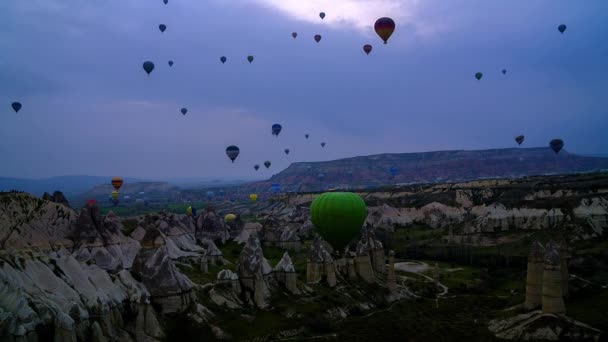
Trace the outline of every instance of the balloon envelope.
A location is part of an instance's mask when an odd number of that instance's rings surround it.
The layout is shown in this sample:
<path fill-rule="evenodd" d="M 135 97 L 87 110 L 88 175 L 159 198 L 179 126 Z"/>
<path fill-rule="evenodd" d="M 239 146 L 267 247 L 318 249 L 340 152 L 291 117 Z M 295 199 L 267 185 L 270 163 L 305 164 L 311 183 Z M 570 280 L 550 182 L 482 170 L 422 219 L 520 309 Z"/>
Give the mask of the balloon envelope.
<path fill-rule="evenodd" d="M 153 62 L 149 61 L 147 61 L 143 63 L 143 68 L 147 73 L 148 75 L 153 71 L 154 67 L 154 66 Z"/>
<path fill-rule="evenodd" d="M 290 151 L 289 149 L 285 149 L 284 151 L 286 155 L 288 155 Z"/>
<path fill-rule="evenodd" d="M 188 216 L 192 216 L 192 208 L 190 205 L 186 210 L 187 217 Z"/>
<path fill-rule="evenodd" d="M 111 183 L 114 189 L 117 191 L 120 189 L 123 184 L 123 182 L 122 178 L 118 177 L 114 177 L 111 179 Z"/>
<path fill-rule="evenodd" d="M 365 203 L 362 198 L 353 193 L 345 192 L 328 192 L 320 195 L 312 202 L 310 210 L 311 220 L 317 233 L 324 239 L 337 251 L 341 251 L 358 235 L 367 215 L 367 209 Z"/>
<path fill-rule="evenodd" d="M 319 15 L 321 19 L 324 19 L 325 15 L 325 13 L 324 12 L 320 12 Z"/>
<path fill-rule="evenodd" d="M 369 54 L 372 50 L 372 46 L 369 44 L 367 44 L 363 46 L 363 49 L 365 53 L 369 55 Z"/>
<path fill-rule="evenodd" d="M 525 138 L 524 135 L 517 135 L 519 136 L 515 137 L 515 141 L 520 145 L 522 144 Z"/>
<path fill-rule="evenodd" d="M 166 25 L 162 24 L 159 25 L 159 30 L 162 32 L 164 32 L 166 29 L 167 28 Z"/>
<path fill-rule="evenodd" d="M 269 161 L 265 161 L 264 164 L 267 169 L 271 166 L 271 162 Z"/>
<path fill-rule="evenodd" d="M 249 62 L 250 64 L 254 59 L 254 57 L 250 55 L 250 56 L 247 57 L 247 59 Z"/>
<path fill-rule="evenodd" d="M 113 192 L 112 190 L 111 197 L 113 199 L 118 199 L 119 195 L 119 192 L 115 190 Z"/>
<path fill-rule="evenodd" d="M 225 214 L 224 220 L 230 222 L 235 220 L 236 219 L 236 215 L 234 214 L 227 214 L 226 216 Z"/>
<path fill-rule="evenodd" d="M 562 24 L 558 26 L 558 28 L 559 32 L 563 34 L 567 27 L 565 24 Z"/>
<path fill-rule="evenodd" d="M 322 142 L 321 145 L 323 147 L 325 147 L 326 143 L 324 142 Z"/>
<path fill-rule="evenodd" d="M 258 196 L 257 194 L 250 194 L 249 197 L 252 202 L 255 202 L 257 200 Z"/>
<path fill-rule="evenodd" d="M 507 72 L 506 68 L 505 70 L 504 68 L 502 71 L 503 74 L 506 74 Z"/>
<path fill-rule="evenodd" d="M 224 64 L 227 60 L 228 59 L 224 56 L 222 56 L 221 58 L 220 56 L 220 61 Z"/>
<path fill-rule="evenodd" d="M 377 34 L 384 42 L 384 44 L 387 44 L 387 42 L 390 37 L 393 33 L 395 29 L 395 23 L 391 18 L 385 17 L 383 17 L 378 19 L 375 23 L 374 28 Z"/>
<path fill-rule="evenodd" d="M 296 33 L 298 32 L 292 32 L 292 34 L 291 34 L 294 39 L 296 38 L 298 34 Z"/>
<path fill-rule="evenodd" d="M 19 111 L 22 107 L 21 103 L 19 102 L 13 102 L 11 105 L 12 108 L 17 114 Z"/>
<path fill-rule="evenodd" d="M 309 138 L 309 134 L 305 134 L 305 138 L 308 139 Z"/>
<path fill-rule="evenodd" d="M 550 147 L 556 154 L 560 152 L 564 145 L 564 144 L 563 140 L 559 139 L 554 139 L 550 141 Z"/>
<path fill-rule="evenodd" d="M 163 0 L 164 4 L 166 5 L 168 2 L 168 0 Z"/>
<path fill-rule="evenodd" d="M 181 112 L 184 116 L 186 114 L 188 110 L 186 108 L 182 108 L 181 111 Z"/>
<path fill-rule="evenodd" d="M 260 166 L 257 164 L 255 166 L 254 164 L 254 169 L 257 171 L 258 170 Z"/>
<path fill-rule="evenodd" d="M 272 127 L 272 135 L 278 136 L 282 129 L 282 126 L 279 124 L 273 124 Z"/>
<path fill-rule="evenodd" d="M 226 154 L 230 159 L 234 164 L 234 161 L 238 156 L 240 152 L 240 150 L 237 146 L 231 145 L 226 148 Z"/>
<path fill-rule="evenodd" d="M 319 36 L 318 34 L 314 36 L 314 40 L 318 43 L 321 39 L 322 38 L 320 34 Z"/>
<path fill-rule="evenodd" d="M 481 72 L 477 72 L 475 75 L 475 77 L 478 81 L 479 80 L 482 78 L 483 74 Z"/>
<path fill-rule="evenodd" d="M 281 185 L 277 183 L 273 183 L 271 186 L 271 188 L 272 192 L 276 193 L 280 192 L 281 188 Z"/>
<path fill-rule="evenodd" d="M 173 66 L 174 62 L 170 60 L 171 61 L 168 61 L 169 66 Z"/>

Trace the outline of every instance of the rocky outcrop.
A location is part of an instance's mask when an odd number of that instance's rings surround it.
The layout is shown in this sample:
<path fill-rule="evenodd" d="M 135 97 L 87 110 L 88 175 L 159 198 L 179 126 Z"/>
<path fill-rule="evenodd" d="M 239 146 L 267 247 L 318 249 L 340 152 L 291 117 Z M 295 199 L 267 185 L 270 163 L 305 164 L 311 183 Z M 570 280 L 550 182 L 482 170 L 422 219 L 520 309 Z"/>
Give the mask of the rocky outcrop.
<path fill-rule="evenodd" d="M 601 333 L 600 331 L 590 326 L 563 315 L 548 314 L 544 314 L 539 310 L 521 314 L 505 319 L 498 319 L 490 321 L 488 329 L 499 338 L 504 339 L 520 341 L 540 340 L 547 341 L 598 341 Z"/>
<path fill-rule="evenodd" d="M 334 286 L 337 284 L 336 269 L 336 263 L 320 237 L 316 237 L 312 245 L 308 256 L 306 282 L 309 283 L 316 283 L 325 280 L 330 286 Z"/>
<path fill-rule="evenodd" d="M 103 218 L 100 214 L 97 204 L 88 204 L 81 209 L 77 219 L 72 226 L 72 235 L 74 243 L 74 256 L 80 261 L 84 263 L 93 263 L 106 270 L 115 270 L 125 268 L 131 268 L 134 259 L 140 247 L 139 243 L 135 240 L 129 237 L 124 236 L 120 219 L 111 212 Z"/>
<path fill-rule="evenodd" d="M 279 262 L 274 269 L 274 275 L 278 282 L 284 286 L 289 291 L 294 294 L 301 294 L 297 286 L 297 275 L 292 261 L 288 253 L 289 252 L 285 252 L 282 258 Z"/>
<path fill-rule="evenodd" d="M 199 216 L 197 220 L 195 236 L 196 240 L 210 239 L 224 242 L 229 239 L 230 235 L 224 224 L 223 220 L 218 216 L 213 207 L 206 207 L 203 211 Z"/>
<path fill-rule="evenodd" d="M 187 277 L 180 273 L 170 257 L 167 245 L 167 240 L 157 228 L 153 227 L 149 227 L 146 231 L 145 235 L 141 242 L 141 248 L 136 257 L 133 264 L 132 272 L 146 287 L 150 293 L 152 302 L 159 305 L 162 309 L 162 313 L 182 312 L 189 306 L 192 301 L 192 291 L 193 285 Z"/>
<path fill-rule="evenodd" d="M 240 255 L 236 265 L 236 272 L 240 280 L 242 289 L 249 300 L 257 306 L 264 309 L 268 304 L 268 300 L 270 296 L 270 292 L 268 279 L 271 275 L 272 269 L 266 258 L 264 257 L 262 247 L 259 241 L 255 236 L 251 235 L 244 247 Z"/>
<path fill-rule="evenodd" d="M 46 192 L 43 194 L 42 199 L 48 201 L 60 204 L 66 207 L 70 207 L 67 199 L 63 194 L 61 191 L 55 191 L 52 195 Z"/>

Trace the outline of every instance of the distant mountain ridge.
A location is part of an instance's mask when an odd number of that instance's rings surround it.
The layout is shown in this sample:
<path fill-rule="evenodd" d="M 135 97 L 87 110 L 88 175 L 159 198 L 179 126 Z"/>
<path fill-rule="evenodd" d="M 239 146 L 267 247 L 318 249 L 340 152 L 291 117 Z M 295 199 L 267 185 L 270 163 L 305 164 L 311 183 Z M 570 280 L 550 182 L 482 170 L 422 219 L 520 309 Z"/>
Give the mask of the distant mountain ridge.
<path fill-rule="evenodd" d="M 52 193 L 57 190 L 61 191 L 67 196 L 71 196 L 83 193 L 97 185 L 106 183 L 109 184 L 112 177 L 98 176 L 74 175 L 61 176 L 37 179 L 24 179 L 18 178 L 0 177 L 0 191 L 5 191 L 13 189 L 30 193 L 41 197 L 44 192 Z M 141 182 L 141 179 L 131 178 L 124 178 L 124 182 Z"/>
<path fill-rule="evenodd" d="M 275 175 L 266 181 L 249 184 L 244 190 L 252 192 L 267 192 L 273 183 L 281 183 L 281 191 L 322 191 L 331 188 L 362 188 L 404 183 L 456 182 L 488 178 L 516 178 L 533 175 L 562 174 L 608 170 L 608 158 L 584 156 L 569 153 L 563 149 L 558 155 L 548 148 L 507 148 L 505 149 L 436 151 L 432 152 L 376 154 L 321 162 L 300 162 L 291 164 L 288 168 Z M 397 168 L 394 176 L 389 172 L 392 167 Z M 319 174 L 325 175 L 323 180 L 318 179 Z"/>

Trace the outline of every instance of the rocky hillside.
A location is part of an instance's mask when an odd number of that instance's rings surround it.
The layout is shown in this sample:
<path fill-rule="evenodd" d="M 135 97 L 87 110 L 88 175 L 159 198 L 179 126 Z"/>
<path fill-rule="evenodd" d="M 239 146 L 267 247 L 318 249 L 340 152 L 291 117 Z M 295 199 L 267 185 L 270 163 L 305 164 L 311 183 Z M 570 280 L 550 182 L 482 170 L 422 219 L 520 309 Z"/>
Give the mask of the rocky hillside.
<path fill-rule="evenodd" d="M 272 183 L 280 183 L 283 191 L 295 191 L 300 192 L 325 190 L 329 188 L 362 188 L 404 183 L 454 182 L 488 178 L 514 178 L 533 175 L 578 173 L 608 169 L 608 158 L 601 158 L 575 155 L 563 150 L 557 155 L 548 148 L 512 148 L 472 151 L 444 151 L 417 153 L 387 154 L 364 156 L 321 162 L 294 163 L 267 181 L 254 183 L 240 188 L 252 192 L 269 192 Z M 325 175 L 323 180 L 318 179 L 319 174 Z M 391 167 L 395 171 L 391 175 Z"/>

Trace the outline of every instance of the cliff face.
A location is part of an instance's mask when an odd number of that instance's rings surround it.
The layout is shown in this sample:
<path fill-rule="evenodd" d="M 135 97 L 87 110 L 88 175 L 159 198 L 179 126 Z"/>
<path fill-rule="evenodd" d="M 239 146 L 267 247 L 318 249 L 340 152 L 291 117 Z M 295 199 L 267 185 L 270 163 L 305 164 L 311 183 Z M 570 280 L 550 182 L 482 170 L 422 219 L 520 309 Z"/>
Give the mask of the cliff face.
<path fill-rule="evenodd" d="M 142 340 L 155 341 L 163 337 L 157 317 L 157 312 L 150 304 L 157 303 L 163 312 L 181 311 L 190 304 L 191 283 L 174 265 L 174 259 L 191 256 L 199 258 L 206 253 L 204 249 L 194 244 L 194 223 L 181 218 L 167 216 L 143 219 L 141 223 L 146 229 L 142 242 L 124 235 L 121 221 L 111 213 L 102 217 L 96 204 L 88 204 L 77 213 L 68 207 L 20 193 L 0 193 L 0 340 L 14 341 L 29 340 L 119 340 L 123 341 Z"/>
<path fill-rule="evenodd" d="M 561 174 L 608 169 L 608 158 L 587 157 L 570 154 L 565 150 L 556 155 L 548 148 L 511 148 L 473 151 L 445 151 L 414 153 L 372 155 L 322 162 L 294 163 L 267 181 L 254 183 L 244 187 L 251 192 L 269 192 L 272 183 L 280 183 L 283 191 L 319 191 L 331 188 L 361 188 L 403 183 L 455 182 L 487 178 L 510 178 L 546 174 Z M 318 174 L 325 174 L 324 180 L 319 180 Z M 396 171 L 394 177 L 389 170 L 394 167 Z"/>

